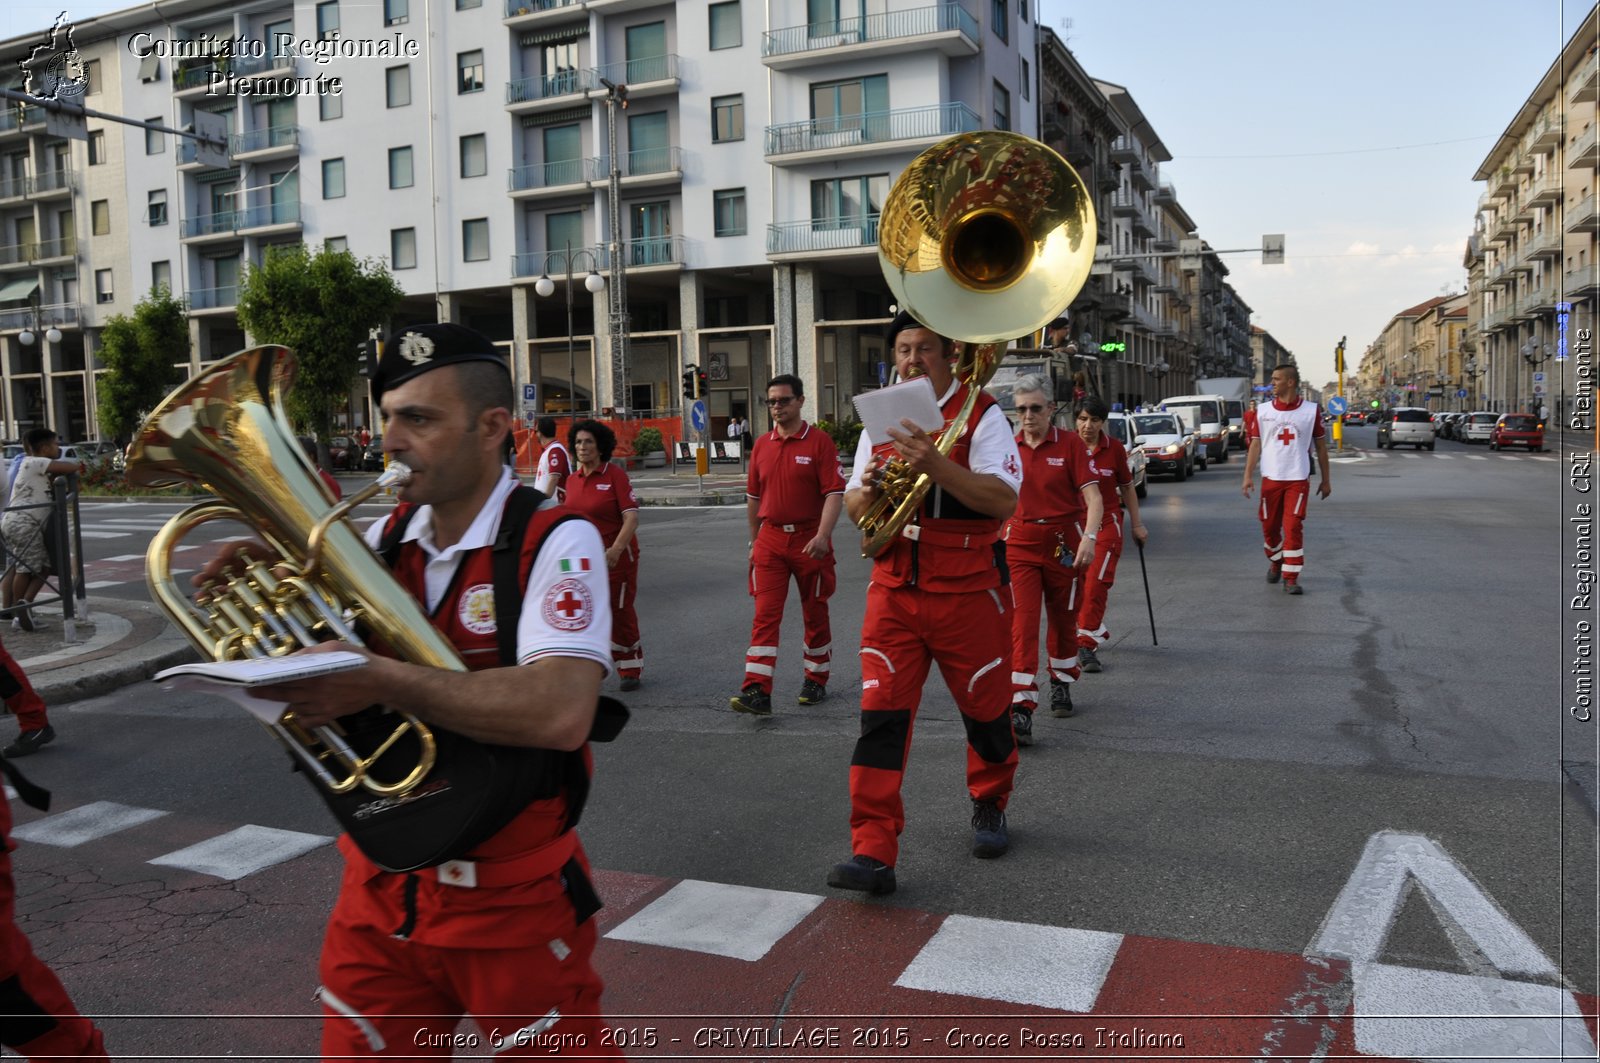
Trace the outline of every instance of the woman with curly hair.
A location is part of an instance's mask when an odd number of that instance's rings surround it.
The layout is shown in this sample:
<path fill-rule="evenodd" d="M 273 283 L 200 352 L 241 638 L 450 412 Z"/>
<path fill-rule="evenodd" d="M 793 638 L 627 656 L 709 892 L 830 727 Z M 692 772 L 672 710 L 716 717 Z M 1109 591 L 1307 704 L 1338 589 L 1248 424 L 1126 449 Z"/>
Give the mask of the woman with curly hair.
<path fill-rule="evenodd" d="M 611 591 L 613 659 L 624 691 L 636 690 L 641 683 L 642 651 L 635 601 L 637 587 L 639 547 L 636 535 L 639 505 L 625 470 L 609 462 L 617 442 L 613 431 L 604 424 L 588 418 L 577 422 L 569 430 L 568 443 L 576 464 L 566 483 L 566 505 L 587 517 L 598 528 L 605 546 Z"/>

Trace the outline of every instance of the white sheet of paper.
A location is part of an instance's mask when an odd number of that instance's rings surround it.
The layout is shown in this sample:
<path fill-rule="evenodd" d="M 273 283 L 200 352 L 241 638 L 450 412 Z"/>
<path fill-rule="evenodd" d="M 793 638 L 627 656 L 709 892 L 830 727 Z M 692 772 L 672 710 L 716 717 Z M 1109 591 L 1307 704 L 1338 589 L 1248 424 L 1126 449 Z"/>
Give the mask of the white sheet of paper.
<path fill-rule="evenodd" d="M 909 420 L 931 434 L 939 432 L 944 427 L 944 418 L 929 378 L 923 376 L 855 396 L 853 401 L 867 437 L 875 444 L 889 441 L 889 428 L 904 432 L 902 420 Z"/>
<path fill-rule="evenodd" d="M 276 724 L 288 703 L 261 698 L 250 692 L 254 686 L 306 678 L 364 667 L 368 658 L 348 650 L 314 654 L 297 654 L 283 657 L 219 662 L 199 662 L 175 666 L 159 673 L 152 679 L 168 690 L 190 690 L 217 695 L 233 701 L 267 724 Z"/>

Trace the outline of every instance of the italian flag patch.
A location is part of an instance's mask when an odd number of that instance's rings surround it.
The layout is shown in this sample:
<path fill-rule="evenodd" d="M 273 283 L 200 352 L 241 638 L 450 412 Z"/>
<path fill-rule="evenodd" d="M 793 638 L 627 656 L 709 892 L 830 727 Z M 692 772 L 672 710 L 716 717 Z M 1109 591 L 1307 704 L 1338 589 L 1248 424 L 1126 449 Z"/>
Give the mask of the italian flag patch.
<path fill-rule="evenodd" d="M 586 572 L 591 570 L 591 561 L 586 557 L 580 558 L 567 558 L 559 560 L 559 569 L 560 573 Z"/>

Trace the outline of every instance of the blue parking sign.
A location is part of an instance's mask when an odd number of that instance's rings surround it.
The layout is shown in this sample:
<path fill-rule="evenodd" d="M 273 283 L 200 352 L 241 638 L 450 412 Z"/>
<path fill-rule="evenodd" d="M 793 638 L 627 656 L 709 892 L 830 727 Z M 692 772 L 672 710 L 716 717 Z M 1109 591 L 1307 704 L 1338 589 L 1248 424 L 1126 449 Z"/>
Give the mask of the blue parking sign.
<path fill-rule="evenodd" d="M 522 386 L 522 397 L 524 404 L 532 405 L 536 405 L 537 384 L 533 383 L 527 383 Z"/>

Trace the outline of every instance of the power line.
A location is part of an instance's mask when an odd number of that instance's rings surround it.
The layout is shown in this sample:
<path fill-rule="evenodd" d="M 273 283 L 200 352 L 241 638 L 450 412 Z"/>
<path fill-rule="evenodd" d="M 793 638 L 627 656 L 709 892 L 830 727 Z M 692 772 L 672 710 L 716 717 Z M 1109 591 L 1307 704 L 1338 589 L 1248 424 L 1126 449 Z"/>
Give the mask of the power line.
<path fill-rule="evenodd" d="M 1184 154 L 1176 156 L 1174 160 L 1241 160 L 1322 157 L 1407 150 L 1494 139 L 1494 134 L 1436 141 L 1368 148 L 1344 149 L 1328 151 L 1266 154 L 1214 155 L 1198 155 Z"/>

